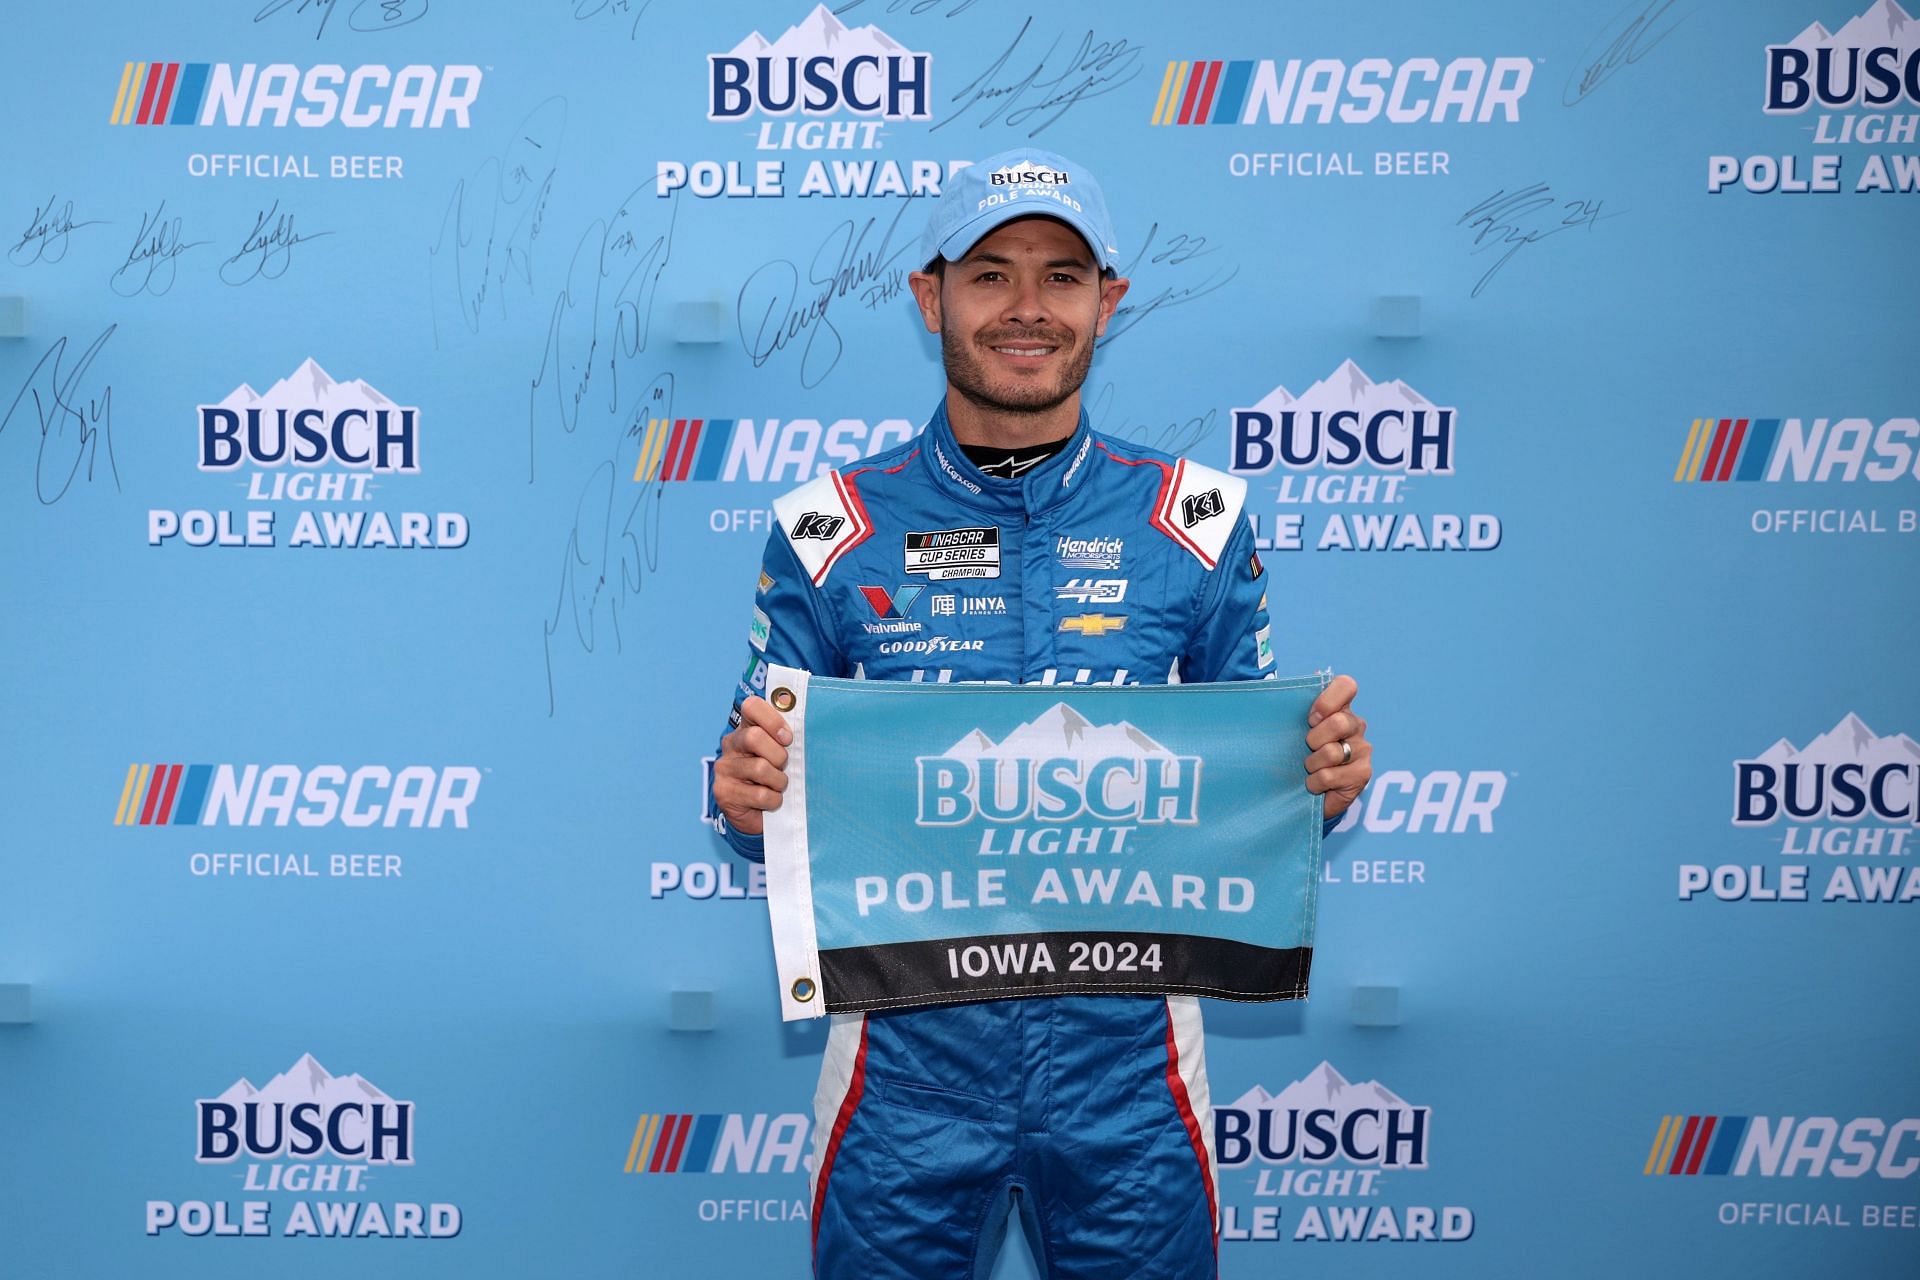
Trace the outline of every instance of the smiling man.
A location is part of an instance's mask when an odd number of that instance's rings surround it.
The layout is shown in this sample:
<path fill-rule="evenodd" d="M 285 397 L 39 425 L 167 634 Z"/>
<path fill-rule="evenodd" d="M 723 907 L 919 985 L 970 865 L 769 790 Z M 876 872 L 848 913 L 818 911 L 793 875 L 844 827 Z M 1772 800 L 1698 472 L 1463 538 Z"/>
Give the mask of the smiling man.
<path fill-rule="evenodd" d="M 1127 291 L 1102 193 L 1086 170 L 1055 154 L 1023 148 L 985 160 L 955 177 L 932 212 L 911 286 L 923 322 L 941 341 L 947 391 L 918 439 L 846 471 L 827 474 L 776 501 L 747 658 L 712 787 L 728 841 L 745 857 L 761 859 L 764 813 L 780 805 L 791 734 L 762 694 L 767 661 L 826 675 L 937 682 L 991 681 L 1071 685 L 1250 680 L 1274 675 L 1268 578 L 1241 510 L 1244 481 L 1092 431 L 1079 398 L 1096 343 Z M 815 1272 L 822 1277 L 964 1278 L 987 1275 L 1014 1212 L 1046 1274 L 1088 1279 L 1215 1276 L 1217 1269 L 1212 1127 L 1196 998 L 1103 995 L 1035 997 L 834 1016 L 815 1105 L 813 1223 Z M 1365 723 L 1353 713 L 1354 681 L 1341 675 L 1317 699 L 1306 726 L 1308 790 L 1323 795 L 1329 827 L 1371 778 Z"/>

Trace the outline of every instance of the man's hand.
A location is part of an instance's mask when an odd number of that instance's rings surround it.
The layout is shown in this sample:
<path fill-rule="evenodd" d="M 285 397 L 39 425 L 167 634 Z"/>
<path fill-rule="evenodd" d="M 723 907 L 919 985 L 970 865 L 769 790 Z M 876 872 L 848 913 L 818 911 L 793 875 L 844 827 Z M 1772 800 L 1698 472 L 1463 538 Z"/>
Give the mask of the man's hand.
<path fill-rule="evenodd" d="M 753 696 L 741 703 L 742 724 L 723 738 L 721 755 L 715 766 L 714 799 L 732 829 L 748 835 L 762 835 L 764 823 L 763 812 L 778 808 L 788 783 L 785 767 L 792 735 L 782 715 L 763 697 Z"/>
<path fill-rule="evenodd" d="M 1308 791 L 1325 796 L 1324 816 L 1330 819 L 1343 815 L 1371 778 L 1371 746 L 1365 738 L 1367 723 L 1352 712 L 1351 705 L 1357 693 L 1357 683 L 1347 675 L 1337 675 L 1315 700 L 1308 715 L 1309 730 L 1305 740 L 1310 752 L 1305 761 Z"/>

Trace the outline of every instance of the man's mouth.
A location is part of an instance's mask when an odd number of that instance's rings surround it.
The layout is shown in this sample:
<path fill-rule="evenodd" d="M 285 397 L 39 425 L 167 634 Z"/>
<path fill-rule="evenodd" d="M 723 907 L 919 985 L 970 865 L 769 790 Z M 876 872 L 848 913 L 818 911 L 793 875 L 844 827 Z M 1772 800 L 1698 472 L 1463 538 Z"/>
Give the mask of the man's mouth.
<path fill-rule="evenodd" d="M 1017 358 L 1040 359 L 1051 355 L 1059 349 L 1057 345 L 1051 344 L 1021 343 L 993 344 L 990 349 L 999 354 Z"/>

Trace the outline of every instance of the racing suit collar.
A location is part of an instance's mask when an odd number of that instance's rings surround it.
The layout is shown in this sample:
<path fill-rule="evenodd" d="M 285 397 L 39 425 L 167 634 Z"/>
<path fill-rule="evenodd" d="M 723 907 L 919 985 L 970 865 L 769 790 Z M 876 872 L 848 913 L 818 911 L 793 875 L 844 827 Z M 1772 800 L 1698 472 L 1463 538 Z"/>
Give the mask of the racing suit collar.
<path fill-rule="evenodd" d="M 997 477 L 982 472 L 965 454 L 952 433 L 943 397 L 923 431 L 922 457 L 931 483 L 944 495 L 969 506 L 995 513 L 1038 513 L 1064 502 L 1085 479 L 1093 435 L 1084 405 L 1076 428 L 1060 450 L 1016 480 Z"/>

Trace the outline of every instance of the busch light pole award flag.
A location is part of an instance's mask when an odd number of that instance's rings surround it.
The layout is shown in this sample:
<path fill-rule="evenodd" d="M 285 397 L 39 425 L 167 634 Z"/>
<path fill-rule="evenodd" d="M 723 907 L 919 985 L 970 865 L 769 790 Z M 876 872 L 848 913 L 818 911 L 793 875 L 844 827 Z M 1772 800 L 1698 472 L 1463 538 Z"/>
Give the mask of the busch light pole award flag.
<path fill-rule="evenodd" d="M 1321 842 L 1321 799 L 1304 788 L 1305 718 L 1325 678 L 1148 687 L 969 686 L 818 678 L 777 664 L 768 670 L 768 696 L 793 730 L 784 803 L 767 817 L 767 887 L 785 1020 L 831 1013 L 1049 993 L 1187 993 L 1246 1000 L 1300 999 L 1307 993 Z"/>

